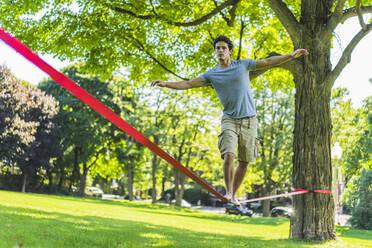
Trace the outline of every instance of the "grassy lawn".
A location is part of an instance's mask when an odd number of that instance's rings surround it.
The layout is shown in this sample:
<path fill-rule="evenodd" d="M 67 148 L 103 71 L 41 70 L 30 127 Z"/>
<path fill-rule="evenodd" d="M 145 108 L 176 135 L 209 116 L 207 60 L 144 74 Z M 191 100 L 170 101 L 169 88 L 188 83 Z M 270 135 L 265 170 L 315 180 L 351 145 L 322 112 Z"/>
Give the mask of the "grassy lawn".
<path fill-rule="evenodd" d="M 211 247 L 216 248 L 239 247 L 297 247 L 372 247 L 372 231 L 359 230 L 347 227 L 336 227 L 340 240 L 323 243 L 300 242 L 288 239 L 289 229 L 289 220 L 282 218 L 255 218 L 206 213 L 201 211 L 144 203 L 121 201 L 84 199 L 69 197 L 0 191 L 0 248 L 27 247 L 76 247 L 80 248 L 87 247 L 136 247 L 140 248 L 149 247 L 178 247 L 182 248 L 195 247 Z"/>

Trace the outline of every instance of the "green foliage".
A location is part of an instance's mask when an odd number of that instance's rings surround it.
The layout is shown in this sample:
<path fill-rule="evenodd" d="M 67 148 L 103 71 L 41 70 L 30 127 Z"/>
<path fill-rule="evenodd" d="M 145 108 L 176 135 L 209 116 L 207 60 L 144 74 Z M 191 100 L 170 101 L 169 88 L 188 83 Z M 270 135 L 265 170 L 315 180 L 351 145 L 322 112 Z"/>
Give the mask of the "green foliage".
<path fill-rule="evenodd" d="M 244 190 L 254 193 L 252 189 L 252 185 L 260 186 L 262 193 L 266 195 L 278 189 L 286 190 L 291 184 L 292 159 L 293 153 L 292 149 L 293 137 L 294 115 L 294 97 L 293 90 L 289 88 L 284 88 L 273 92 L 268 86 L 267 81 L 260 81 L 261 87 L 255 90 L 255 96 L 257 108 L 257 117 L 259 121 L 259 128 L 258 133 L 260 140 L 260 149 L 259 156 L 256 162 L 249 166 L 246 182 L 244 184 Z"/>
<path fill-rule="evenodd" d="M 354 109 L 351 104 L 351 100 L 345 100 L 348 94 L 347 90 L 338 88 L 332 91 L 331 108 L 333 128 L 333 142 L 339 142 L 343 150 L 342 157 L 338 163 L 342 165 L 342 171 L 345 176 L 346 188 L 342 198 L 343 206 L 351 210 L 353 217 L 350 222 L 356 227 L 371 229 L 371 214 L 372 212 L 370 199 L 371 199 L 371 183 L 372 155 L 372 123 L 370 119 L 371 113 L 372 101 L 371 97 L 365 99 L 364 104 L 360 109 Z"/>
<path fill-rule="evenodd" d="M 242 1 L 237 4 L 235 13 L 231 10 L 233 6 L 228 5 L 219 12 L 209 15 L 216 7 L 214 1 L 168 1 L 154 2 L 131 0 L 124 3 L 120 1 L 111 0 L 99 1 L 30 1 L 26 4 L 14 3 L 10 0 L 5 0 L 4 5 L 4 15 L 0 15 L 0 24 L 30 47 L 36 52 L 52 54 L 63 60 L 84 62 L 84 67 L 94 74 L 99 73 L 107 78 L 120 68 L 126 68 L 130 71 L 129 78 L 139 84 L 143 84 L 156 78 L 170 79 L 181 78 L 192 78 L 197 76 L 216 65 L 213 48 L 213 39 L 221 34 L 229 35 L 235 44 L 235 48 L 232 55 L 233 59 L 244 58 L 260 59 L 268 56 L 269 52 L 288 53 L 294 49 L 288 35 L 267 4 L 259 0 L 251 1 Z M 270 85 L 274 88 L 280 88 L 286 80 L 280 80 L 288 76 L 288 72 L 270 72 L 268 76 L 284 75 L 275 80 L 270 80 Z M 200 90 L 207 95 L 211 94 L 210 89 L 204 88 Z M 242 38 L 239 34 L 244 26 Z M 8 8 L 16 4 L 17 8 Z M 219 5 L 226 1 L 220 1 Z M 212 98 L 217 102 L 217 98 Z"/>
<path fill-rule="evenodd" d="M 372 123 L 370 120 L 372 105 L 372 97 L 365 99 L 364 104 L 360 109 L 355 109 L 352 107 L 351 100 L 345 100 L 348 94 L 348 92 L 344 89 L 335 89 L 332 94 L 331 109 L 333 129 L 333 134 L 332 143 L 339 142 L 343 150 L 341 161 L 339 162 L 342 166 L 347 181 L 354 175 L 359 175 L 361 168 L 365 168 L 369 169 L 372 165 L 368 162 L 372 160 Z"/>
<path fill-rule="evenodd" d="M 49 160 L 59 155 L 58 143 L 56 142 L 59 136 L 57 135 L 58 126 L 55 119 L 58 112 L 58 102 L 52 97 L 46 96 L 44 92 L 29 86 L 24 86 L 24 82 L 19 81 L 4 67 L 0 67 L 0 161 L 4 161 L 9 165 L 16 164 L 24 170 L 32 171 L 41 167 L 50 168 Z"/>
<path fill-rule="evenodd" d="M 350 220 L 351 225 L 356 228 L 366 229 L 368 230 L 372 230 L 372 170 L 362 169 L 360 173 L 360 178 L 353 178 L 350 184 L 350 188 L 347 193 L 349 194 L 349 199 L 352 203 L 353 210 L 352 211 L 352 217 Z"/>

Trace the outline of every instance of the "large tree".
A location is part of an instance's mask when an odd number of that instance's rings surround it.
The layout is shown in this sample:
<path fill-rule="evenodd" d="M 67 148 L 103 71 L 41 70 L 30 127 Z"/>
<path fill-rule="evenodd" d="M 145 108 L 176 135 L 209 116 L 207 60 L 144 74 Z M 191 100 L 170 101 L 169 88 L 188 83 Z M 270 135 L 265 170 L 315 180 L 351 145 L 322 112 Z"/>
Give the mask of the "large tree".
<path fill-rule="evenodd" d="M 331 0 L 274 0 L 260 1 L 224 0 L 202 1 L 197 0 L 179 1 L 139 1 L 93 0 L 89 1 L 73 0 L 59 1 L 47 0 L 21 1 L 15 8 L 13 0 L 2 1 L 0 23 L 36 51 L 56 54 L 60 59 L 81 60 L 86 61 L 86 67 L 107 74 L 121 66 L 128 67 L 131 72 L 130 77 L 137 80 L 152 79 L 162 76 L 167 77 L 190 78 L 215 65 L 211 43 L 217 35 L 223 33 L 235 40 L 239 45 L 233 54 L 234 58 L 241 58 L 249 50 L 253 59 L 265 56 L 274 49 L 279 53 L 292 51 L 297 48 L 304 48 L 311 52 L 309 56 L 282 65 L 292 73 L 296 89 L 295 110 L 293 183 L 295 187 L 309 189 L 330 189 L 332 180 L 330 151 L 332 126 L 330 116 L 329 104 L 331 89 L 337 77 L 350 61 L 351 53 L 361 39 L 367 35 L 372 28 L 372 24 L 366 24 L 363 19 L 363 14 L 372 12 L 371 0 L 364 0 L 365 6 L 361 6 L 361 1 Z M 332 195 L 312 193 L 295 197 L 294 203 L 295 213 L 291 220 L 290 238 L 298 238 L 328 240 L 336 237 L 334 226 L 334 208 Z M 330 55 L 335 28 L 341 23 L 354 16 L 359 16 L 361 29 L 345 48 L 341 57 L 335 66 L 331 66 Z M 207 89 L 204 93 L 210 93 L 213 89 Z"/>
<path fill-rule="evenodd" d="M 27 179 L 30 176 L 35 176 L 37 171 L 42 167 L 45 169 L 51 169 L 50 162 L 51 158 L 59 156 L 58 138 L 57 131 L 58 127 L 55 120 L 58 112 L 58 103 L 53 97 L 47 96 L 41 91 L 18 80 L 4 67 L 0 67 L 0 161 L 5 162 L 13 166 L 16 165 L 21 169 L 23 175 L 22 192 L 26 191 Z M 38 184 L 41 182 L 34 182 Z"/>
<path fill-rule="evenodd" d="M 74 158 L 73 163 L 75 175 L 78 175 L 80 179 L 80 196 L 84 196 L 87 176 L 90 170 L 97 162 L 100 156 L 106 153 L 109 146 L 112 142 L 110 138 L 116 127 L 75 97 L 51 80 L 46 80 L 38 86 L 47 93 L 53 96 L 59 101 L 60 111 L 58 120 L 61 127 L 61 132 L 64 139 L 61 140 L 65 155 L 72 152 Z M 105 83 L 100 80 L 98 76 L 93 76 L 85 73 L 77 66 L 66 67 L 63 72 L 78 84 L 115 111 L 119 113 L 119 107 L 113 101 L 113 95 L 109 87 L 109 83 Z"/>

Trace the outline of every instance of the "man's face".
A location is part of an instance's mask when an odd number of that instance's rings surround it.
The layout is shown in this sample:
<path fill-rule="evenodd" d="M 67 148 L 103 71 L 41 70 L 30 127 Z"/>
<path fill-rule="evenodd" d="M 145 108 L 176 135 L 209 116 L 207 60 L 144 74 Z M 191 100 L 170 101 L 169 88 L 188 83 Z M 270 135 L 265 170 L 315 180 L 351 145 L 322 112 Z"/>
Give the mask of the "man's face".
<path fill-rule="evenodd" d="M 218 59 L 221 60 L 221 59 L 223 60 L 229 58 L 231 56 L 232 50 L 229 50 L 228 44 L 227 43 L 223 41 L 220 41 L 216 43 L 215 48 L 215 52 Z"/>

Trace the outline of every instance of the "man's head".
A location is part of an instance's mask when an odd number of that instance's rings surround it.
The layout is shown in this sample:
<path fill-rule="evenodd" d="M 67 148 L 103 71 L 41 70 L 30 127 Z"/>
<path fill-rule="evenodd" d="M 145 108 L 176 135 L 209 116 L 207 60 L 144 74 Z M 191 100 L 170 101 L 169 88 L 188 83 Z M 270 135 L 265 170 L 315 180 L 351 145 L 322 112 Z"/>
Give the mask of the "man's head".
<path fill-rule="evenodd" d="M 233 49 L 233 45 L 231 40 L 228 37 L 224 36 L 221 35 L 216 38 L 214 42 L 214 47 L 216 55 L 219 60 L 224 60 L 230 57 Z"/>

